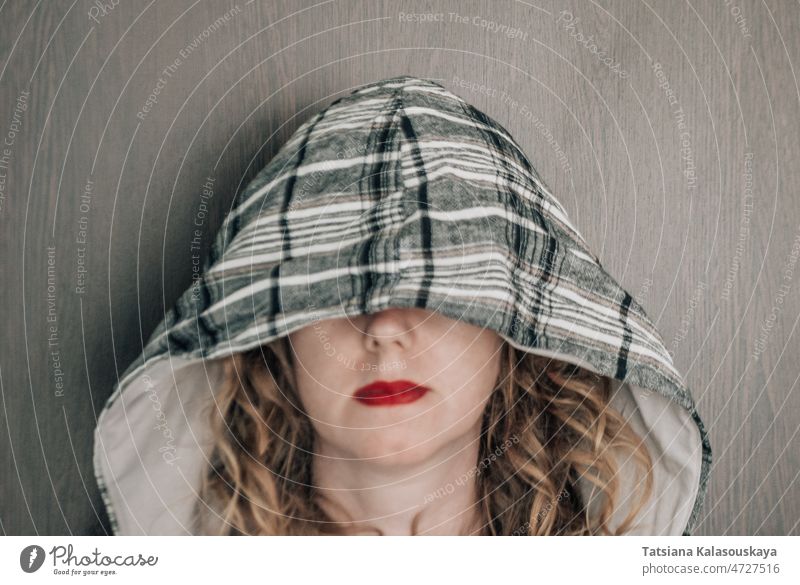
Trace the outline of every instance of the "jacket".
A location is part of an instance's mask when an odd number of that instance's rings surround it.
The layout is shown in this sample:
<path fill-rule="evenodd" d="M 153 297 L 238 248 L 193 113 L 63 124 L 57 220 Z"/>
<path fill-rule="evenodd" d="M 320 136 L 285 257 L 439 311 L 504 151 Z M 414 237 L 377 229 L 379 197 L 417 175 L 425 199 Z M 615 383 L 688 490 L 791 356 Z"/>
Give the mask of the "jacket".
<path fill-rule="evenodd" d="M 655 464 L 655 502 L 641 518 L 640 534 L 691 534 L 704 502 L 711 463 L 711 446 L 695 403 L 653 323 L 633 297 L 606 272 L 510 133 L 501 125 L 437 83 L 411 76 L 399 76 L 361 86 L 305 121 L 236 198 L 204 260 L 202 273 L 181 295 L 152 334 L 138 359 L 123 373 L 99 415 L 94 438 L 94 473 L 115 534 L 186 534 L 201 475 L 208 463 L 210 443 L 201 414 L 222 379 L 218 358 L 264 344 L 320 319 L 376 312 L 391 306 L 429 308 L 452 318 L 493 329 L 515 348 L 567 361 L 612 379 L 614 403 L 644 439 Z"/>

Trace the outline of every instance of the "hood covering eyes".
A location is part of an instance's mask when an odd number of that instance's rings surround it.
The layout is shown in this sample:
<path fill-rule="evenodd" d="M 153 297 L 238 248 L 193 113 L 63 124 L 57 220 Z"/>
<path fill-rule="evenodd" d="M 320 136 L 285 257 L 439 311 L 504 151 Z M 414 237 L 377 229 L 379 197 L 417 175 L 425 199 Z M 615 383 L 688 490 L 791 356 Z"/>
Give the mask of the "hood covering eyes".
<path fill-rule="evenodd" d="M 644 440 L 654 461 L 654 495 L 639 514 L 637 534 L 690 534 L 702 508 L 711 461 L 711 446 L 692 398 L 654 326 L 638 303 L 605 271 L 511 135 L 502 126 L 435 82 L 403 75 L 362 86 L 306 121 L 234 201 L 203 265 L 203 272 L 176 302 L 149 339 L 140 357 L 125 371 L 100 414 L 95 432 L 94 461 L 96 478 L 115 534 L 190 534 L 190 517 L 213 444 L 201 412 L 222 382 L 221 358 L 271 341 L 320 320 L 377 312 L 390 307 L 425 308 L 475 325 L 493 329 L 515 348 L 567 361 L 612 379 L 612 402 Z M 612 518 L 621 523 L 626 511 L 619 509 Z"/>

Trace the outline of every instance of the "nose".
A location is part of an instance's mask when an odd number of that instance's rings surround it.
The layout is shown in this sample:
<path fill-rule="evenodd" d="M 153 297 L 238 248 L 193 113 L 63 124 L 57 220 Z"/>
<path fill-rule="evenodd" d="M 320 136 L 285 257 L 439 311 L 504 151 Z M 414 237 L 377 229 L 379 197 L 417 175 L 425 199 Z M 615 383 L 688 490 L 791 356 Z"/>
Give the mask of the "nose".
<path fill-rule="evenodd" d="M 366 316 L 366 323 L 364 333 L 364 342 L 368 351 L 377 353 L 391 351 L 403 352 L 411 349 L 414 343 L 415 331 L 415 325 L 412 317 L 412 313 L 409 309 L 401 308 L 390 308 Z"/>

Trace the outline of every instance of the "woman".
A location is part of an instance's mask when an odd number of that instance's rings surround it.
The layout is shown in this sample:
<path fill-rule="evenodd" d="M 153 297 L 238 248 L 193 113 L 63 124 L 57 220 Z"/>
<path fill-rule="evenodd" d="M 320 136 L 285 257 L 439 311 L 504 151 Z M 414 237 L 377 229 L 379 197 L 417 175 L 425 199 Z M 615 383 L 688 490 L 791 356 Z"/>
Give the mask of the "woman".
<path fill-rule="evenodd" d="M 690 394 L 645 311 L 607 274 L 505 128 L 436 83 L 407 75 L 362 86 L 304 123 L 235 201 L 204 264 L 202 278 L 184 293 L 153 334 L 139 359 L 126 371 L 99 418 L 95 439 L 96 474 L 115 534 L 690 534 L 703 505 L 711 459 L 710 443 Z"/>

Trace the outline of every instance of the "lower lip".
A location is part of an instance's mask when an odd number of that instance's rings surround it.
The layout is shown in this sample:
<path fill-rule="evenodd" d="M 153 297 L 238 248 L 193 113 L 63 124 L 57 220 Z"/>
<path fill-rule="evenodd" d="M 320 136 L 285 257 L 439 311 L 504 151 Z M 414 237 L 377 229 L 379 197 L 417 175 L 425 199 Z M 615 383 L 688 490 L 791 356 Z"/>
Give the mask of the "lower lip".
<path fill-rule="evenodd" d="M 362 394 L 356 397 L 359 402 L 368 406 L 387 406 L 411 403 L 417 400 L 426 394 L 429 389 L 422 387 L 415 387 L 399 393 L 393 394 L 381 393 L 377 392 L 373 394 Z"/>

